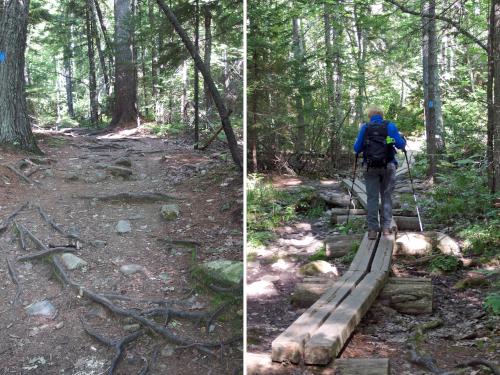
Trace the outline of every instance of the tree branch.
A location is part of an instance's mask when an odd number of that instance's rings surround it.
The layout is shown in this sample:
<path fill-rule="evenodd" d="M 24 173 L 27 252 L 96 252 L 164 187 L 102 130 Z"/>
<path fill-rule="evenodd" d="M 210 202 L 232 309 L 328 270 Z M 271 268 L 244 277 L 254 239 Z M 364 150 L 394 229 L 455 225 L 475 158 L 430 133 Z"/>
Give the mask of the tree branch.
<path fill-rule="evenodd" d="M 413 10 L 401 4 L 394 0 L 384 0 L 394 5 L 402 11 L 402 12 L 423 17 L 430 18 L 434 18 L 445 22 L 451 25 L 457 29 L 460 33 L 474 41 L 477 45 L 487 52 L 488 52 L 488 49 L 485 43 L 484 43 L 475 36 L 466 30 L 457 22 L 452 19 L 442 15 L 437 15 L 433 16 L 429 14 L 418 11 Z"/>

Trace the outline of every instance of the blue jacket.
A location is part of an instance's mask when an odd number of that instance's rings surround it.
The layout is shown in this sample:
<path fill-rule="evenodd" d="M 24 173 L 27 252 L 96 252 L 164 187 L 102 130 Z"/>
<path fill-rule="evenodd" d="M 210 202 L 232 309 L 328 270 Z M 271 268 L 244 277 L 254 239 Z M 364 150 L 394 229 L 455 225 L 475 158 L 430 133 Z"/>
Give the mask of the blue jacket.
<path fill-rule="evenodd" d="M 405 149 L 406 144 L 405 140 L 401 136 L 395 124 L 390 121 L 387 127 L 388 132 L 388 136 L 395 140 L 395 147 L 399 149 Z M 363 158 L 365 161 L 364 148 L 364 140 L 367 124 L 365 123 L 361 127 L 354 145 L 354 150 L 357 154 L 363 152 Z M 374 123 L 378 123 L 382 124 L 383 120 L 383 117 L 379 115 L 375 115 L 370 118 L 370 122 Z M 397 164 L 396 158 L 390 162 Z"/>

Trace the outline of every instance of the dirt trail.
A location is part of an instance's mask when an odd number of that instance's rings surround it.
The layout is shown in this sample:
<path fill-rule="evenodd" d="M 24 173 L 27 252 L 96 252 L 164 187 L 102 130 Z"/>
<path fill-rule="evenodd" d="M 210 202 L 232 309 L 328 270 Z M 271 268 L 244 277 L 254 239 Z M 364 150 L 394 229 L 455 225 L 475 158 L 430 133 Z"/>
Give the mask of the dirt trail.
<path fill-rule="evenodd" d="M 220 298 L 197 287 L 190 274 L 192 251 L 184 247 L 166 244 L 164 240 L 195 240 L 201 244 L 198 254 L 199 261 L 219 259 L 242 260 L 242 176 L 232 166 L 226 151 L 213 149 L 204 153 L 193 150 L 189 140 L 179 136 L 162 140 L 142 133 L 128 131 L 110 136 L 94 137 L 66 134 L 38 134 L 40 146 L 50 164 L 29 167 L 23 173 L 38 169 L 29 177 L 40 182 L 31 186 L 3 166 L 0 175 L 0 220 L 4 219 L 19 206 L 29 201 L 31 205 L 16 217 L 16 222 L 28 229 L 46 245 L 70 246 L 75 243 L 58 233 L 43 220 L 34 205 L 38 205 L 66 231 L 76 234 L 85 241 L 75 253 L 87 263 L 86 267 L 68 272 L 73 280 L 94 291 L 113 293 L 137 299 L 164 299 L 173 302 L 169 307 L 188 312 L 210 311 L 220 303 Z M 0 238 L 0 299 L 3 303 L 0 312 L 0 374 L 103 374 L 109 366 L 115 353 L 85 333 L 79 319 L 83 318 L 89 327 L 106 337 L 117 339 L 131 334 L 123 328 L 135 322 L 114 315 L 101 306 L 78 295 L 69 288 L 63 289 L 49 261 L 42 259 L 14 263 L 22 291 L 18 305 L 11 304 L 17 291 L 9 275 L 6 261 L 28 253 L 20 248 L 16 233 L 11 226 Z M 242 343 L 237 343 L 224 348 L 222 358 L 216 359 L 193 348 L 176 350 L 174 345 L 154 334 L 147 333 L 128 346 L 116 374 L 137 374 L 157 348 L 158 354 L 152 374 L 230 374 L 242 365 Z M 177 335 L 191 341 L 219 341 L 241 334 L 241 312 L 230 308 L 207 332 L 206 328 L 189 320 L 172 319 L 168 326 Z M 156 202 L 98 201 L 79 197 L 142 192 L 161 192 L 178 198 L 171 202 Z M 57 311 L 54 319 L 27 316 L 25 306 L 45 299 L 49 300 Z M 176 203 L 180 210 L 179 219 L 167 222 L 160 216 L 160 207 L 166 203 Z M 14 164 L 27 156 L 5 150 L 0 155 L 0 164 Z M 156 306 L 124 301 L 114 301 L 122 307 L 146 309 Z M 120 266 L 134 264 L 141 266 L 140 272 L 129 275 L 120 272 Z M 130 233 L 118 234 L 115 227 L 120 220 L 127 220 L 131 226 Z M 32 242 L 27 241 L 29 254 L 37 250 Z"/>

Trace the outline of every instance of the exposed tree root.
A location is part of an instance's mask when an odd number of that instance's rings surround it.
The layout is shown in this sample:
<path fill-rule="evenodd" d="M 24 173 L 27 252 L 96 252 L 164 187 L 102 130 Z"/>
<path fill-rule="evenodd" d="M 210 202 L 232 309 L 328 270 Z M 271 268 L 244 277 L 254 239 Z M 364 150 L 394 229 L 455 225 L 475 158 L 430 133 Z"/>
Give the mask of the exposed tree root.
<path fill-rule="evenodd" d="M 430 356 L 431 355 L 423 354 L 419 353 L 413 346 L 410 352 L 410 362 L 425 368 L 435 374 L 442 374 L 443 372 L 437 367 L 435 359 Z"/>
<path fill-rule="evenodd" d="M 156 345 L 152 352 L 151 359 L 149 362 L 146 359 L 146 363 L 144 367 L 139 374 L 140 375 L 145 375 L 154 370 L 155 365 L 159 352 L 160 347 L 157 345 Z"/>
<path fill-rule="evenodd" d="M 70 239 L 74 239 L 79 241 L 84 242 L 79 236 L 72 234 L 68 233 L 61 228 L 58 224 L 54 222 L 42 208 L 38 205 L 36 205 L 37 208 L 42 218 L 56 231 L 65 237 Z"/>
<path fill-rule="evenodd" d="M 494 375 L 500 375 L 500 371 L 499 366 L 491 362 L 481 359 L 474 359 L 459 365 L 456 367 L 470 367 L 483 366 L 487 367 L 491 370 Z"/>
<path fill-rule="evenodd" d="M 218 293 L 229 293 L 235 295 L 242 295 L 243 293 L 243 280 L 240 280 L 239 284 L 233 287 L 227 288 L 228 287 L 223 287 L 213 284 L 208 284 L 207 287 L 213 291 L 217 292 Z"/>
<path fill-rule="evenodd" d="M 13 223 L 16 229 L 16 232 L 19 240 L 19 244 L 22 250 L 27 251 L 24 235 L 24 231 L 22 227 L 14 220 Z"/>
<path fill-rule="evenodd" d="M 126 201 L 129 203 L 145 203 L 161 201 L 169 201 L 178 200 L 179 198 L 161 193 L 156 193 L 122 193 L 100 196 L 79 196 L 79 198 L 84 199 L 95 199 L 99 201 L 107 202 L 118 201 Z"/>
<path fill-rule="evenodd" d="M 27 183 L 31 185 L 35 185 L 36 186 L 41 183 L 31 179 L 24 174 L 16 168 L 10 165 L 6 164 L 4 166 L 13 172 L 19 177 Z"/>
<path fill-rule="evenodd" d="M 17 275 L 17 273 L 12 262 L 8 259 L 7 258 L 7 263 L 9 274 L 12 280 L 12 281 L 16 286 L 16 294 L 14 299 L 12 303 L 14 305 L 16 305 L 20 296 L 22 291 Z"/>
<path fill-rule="evenodd" d="M 18 262 L 23 261 L 30 260 L 38 258 L 43 257 L 57 253 L 66 252 L 75 252 L 76 250 L 75 248 L 69 247 L 56 247 L 52 248 L 48 248 L 44 250 L 38 252 L 23 256 L 19 257 L 16 259 Z"/>
<path fill-rule="evenodd" d="M 29 202 L 27 202 L 17 209 L 10 215 L 4 220 L 0 226 L 0 235 L 7 230 L 10 224 L 17 215 L 29 205 Z"/>
<path fill-rule="evenodd" d="M 128 344 L 134 341 L 141 336 L 144 332 L 140 330 L 129 335 L 119 340 L 112 340 L 105 337 L 89 329 L 86 325 L 80 316 L 80 320 L 83 328 L 86 333 L 94 338 L 101 343 L 114 349 L 115 351 L 115 356 L 112 361 L 109 370 L 106 372 L 110 375 L 113 375 L 116 368 L 123 354 L 124 347 Z"/>
<path fill-rule="evenodd" d="M 64 270 L 62 264 L 56 255 L 52 259 L 55 269 L 64 283 L 69 285 L 78 291 L 79 295 L 83 296 L 105 307 L 117 315 L 131 318 L 152 331 L 164 337 L 176 345 L 190 345 L 203 352 L 213 355 L 213 352 L 209 348 L 221 347 L 229 344 L 241 339 L 241 336 L 235 337 L 223 342 L 192 342 L 178 336 L 172 332 L 166 327 L 164 327 L 150 320 L 134 311 L 125 309 L 112 303 L 109 299 L 86 288 L 72 281 Z"/>
<path fill-rule="evenodd" d="M 41 251 L 42 252 L 47 251 L 49 250 L 47 246 L 42 242 L 32 233 L 25 227 L 23 225 L 19 224 L 19 226 L 24 232 L 31 240 Z"/>

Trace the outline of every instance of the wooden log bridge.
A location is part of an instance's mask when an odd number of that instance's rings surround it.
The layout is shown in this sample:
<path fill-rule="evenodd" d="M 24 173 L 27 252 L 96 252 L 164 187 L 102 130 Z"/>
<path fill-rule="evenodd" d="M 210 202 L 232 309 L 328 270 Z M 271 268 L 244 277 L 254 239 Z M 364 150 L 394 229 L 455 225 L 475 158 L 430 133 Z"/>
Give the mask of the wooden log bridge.
<path fill-rule="evenodd" d="M 272 360 L 279 362 L 286 361 L 316 365 L 326 365 L 337 356 L 354 330 L 379 294 L 388 278 L 395 241 L 394 235 L 386 236 L 381 236 L 375 240 L 369 240 L 366 232 L 355 257 L 346 273 L 327 289 L 325 293 L 289 327 L 272 342 Z"/>

